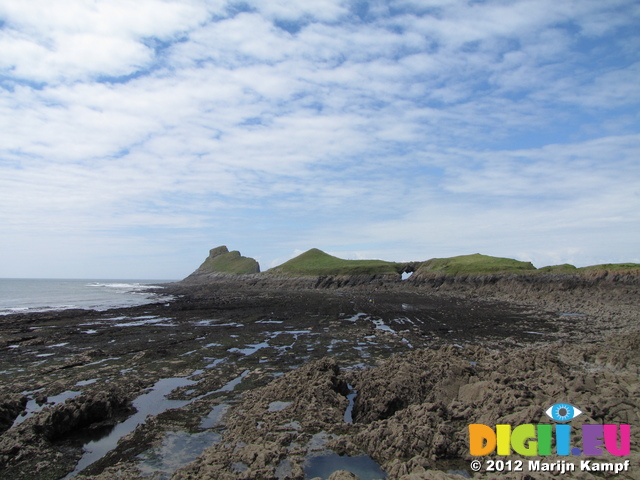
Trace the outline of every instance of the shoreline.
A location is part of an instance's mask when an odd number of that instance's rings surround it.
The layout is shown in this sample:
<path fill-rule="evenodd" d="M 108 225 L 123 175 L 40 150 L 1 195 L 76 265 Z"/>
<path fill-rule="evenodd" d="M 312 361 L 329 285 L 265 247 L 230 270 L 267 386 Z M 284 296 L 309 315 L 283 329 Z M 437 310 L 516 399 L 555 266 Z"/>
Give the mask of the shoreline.
<path fill-rule="evenodd" d="M 437 470 L 438 478 L 461 478 L 449 473 L 469 465 L 464 452 L 464 422 L 497 420 L 506 415 L 520 421 L 543 421 L 541 406 L 553 396 L 538 391 L 565 388 L 563 401 L 587 402 L 586 392 L 606 405 L 622 394 L 608 392 L 605 379 L 633 398 L 638 389 L 638 283 L 591 280 L 582 284 L 548 280 L 531 283 L 507 275 L 499 278 L 447 279 L 437 282 L 386 282 L 380 279 L 276 279 L 268 285 L 241 277 L 196 284 L 163 284 L 162 292 L 176 296 L 173 301 L 103 312 L 79 310 L 0 316 L 0 372 L 2 382 L 0 461 L 12 478 L 58 479 L 73 471 L 88 437 L 98 438 L 145 407 L 141 399 L 165 385 L 179 385 L 165 400 L 182 406 L 159 412 L 122 436 L 105 455 L 83 472 L 94 478 L 143 478 L 140 469 L 160 469 L 162 478 L 304 478 L 305 463 L 326 450 L 354 455 L 364 451 L 394 479 L 408 480 L 421 472 Z M 590 418 L 617 421 L 615 415 L 637 420 L 637 403 L 611 413 L 589 399 Z M 44 407 L 8 430 L 24 408 L 75 390 L 82 392 L 49 408 Z M 166 450 L 167 439 L 191 446 L 193 463 L 174 464 Z M 344 413 L 351 406 L 353 423 L 344 422 Z M 413 447 L 411 436 L 415 430 L 423 435 Z M 402 423 L 414 426 L 408 432 Z"/>
<path fill-rule="evenodd" d="M 127 280 L 119 279 L 57 279 L 35 278 L 22 278 L 18 279 L 0 279 L 0 316 L 25 313 L 56 312 L 64 310 L 79 309 L 102 311 L 115 308 L 124 308 L 161 301 L 163 296 L 162 285 L 171 281 L 159 281 L 136 279 Z M 150 298 L 150 290 L 155 290 L 154 294 L 158 299 Z"/>

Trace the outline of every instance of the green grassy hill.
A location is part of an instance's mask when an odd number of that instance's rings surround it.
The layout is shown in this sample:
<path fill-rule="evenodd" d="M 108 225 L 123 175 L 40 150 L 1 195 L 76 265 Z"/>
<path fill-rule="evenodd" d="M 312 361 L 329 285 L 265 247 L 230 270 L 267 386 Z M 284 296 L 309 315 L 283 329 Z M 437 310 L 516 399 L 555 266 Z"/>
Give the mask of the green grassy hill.
<path fill-rule="evenodd" d="M 562 265 L 557 265 L 542 267 L 537 270 L 537 272 L 541 273 L 564 274 L 578 274 L 578 269 L 574 265 L 568 264 L 560 264 Z"/>
<path fill-rule="evenodd" d="M 509 273 L 524 273 L 535 272 L 536 268 L 529 262 L 524 262 L 506 258 L 495 257 L 478 254 L 474 254 L 445 258 L 436 258 L 423 262 L 416 271 L 416 274 L 428 276 L 439 275 L 465 275 L 486 274 Z"/>
<path fill-rule="evenodd" d="M 315 276 L 324 275 L 333 275 L 337 276 L 350 275 L 398 274 L 401 264 L 379 260 L 345 260 L 328 254 L 318 249 L 314 248 L 284 263 L 265 272 L 274 275 Z"/>
<path fill-rule="evenodd" d="M 618 264 L 603 264 L 578 268 L 577 272 L 582 275 L 588 277 L 607 275 L 627 275 L 640 276 L 640 264 L 634 263 L 620 263 Z"/>
<path fill-rule="evenodd" d="M 294 258 L 278 266 L 266 271 L 263 275 L 298 276 L 343 276 L 366 275 L 398 275 L 407 269 L 414 270 L 416 277 L 459 276 L 489 275 L 496 274 L 546 274 L 577 275 L 587 278 L 599 278 L 608 276 L 623 275 L 640 276 L 640 264 L 634 263 L 604 264 L 578 268 L 569 264 L 547 266 L 536 269 L 531 263 L 512 259 L 478 254 L 457 256 L 448 258 L 435 258 L 422 262 L 399 263 L 380 260 L 346 260 L 328 254 L 315 247 Z M 209 256 L 191 276 L 219 274 L 254 274 L 260 272 L 259 263 L 252 258 L 244 257 L 237 251 L 229 251 L 225 245 L 211 250 Z"/>
<path fill-rule="evenodd" d="M 249 274 L 258 273 L 260 270 L 258 262 L 255 259 L 241 256 L 239 251 L 233 251 L 229 252 L 226 246 L 222 246 L 210 250 L 210 254 L 196 271 L 195 274 Z"/>

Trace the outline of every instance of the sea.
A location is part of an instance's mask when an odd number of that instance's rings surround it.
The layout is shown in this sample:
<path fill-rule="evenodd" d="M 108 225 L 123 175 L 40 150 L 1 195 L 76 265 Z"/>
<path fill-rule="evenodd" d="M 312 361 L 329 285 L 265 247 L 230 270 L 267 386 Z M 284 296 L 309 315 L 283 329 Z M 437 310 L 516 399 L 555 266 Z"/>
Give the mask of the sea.
<path fill-rule="evenodd" d="M 171 300 L 171 296 L 149 291 L 176 280 L 130 280 L 78 279 L 0 279 L 0 315 L 49 311 L 77 308 L 101 311 L 113 308 L 135 306 Z"/>

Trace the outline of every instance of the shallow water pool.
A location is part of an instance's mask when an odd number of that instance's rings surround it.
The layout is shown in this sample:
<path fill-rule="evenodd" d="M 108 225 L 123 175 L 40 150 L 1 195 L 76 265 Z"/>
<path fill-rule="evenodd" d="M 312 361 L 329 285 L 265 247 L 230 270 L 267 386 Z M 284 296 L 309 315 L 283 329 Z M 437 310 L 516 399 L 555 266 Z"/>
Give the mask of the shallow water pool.
<path fill-rule="evenodd" d="M 346 456 L 341 456 L 333 452 L 329 452 L 325 454 L 315 455 L 308 457 L 304 465 L 305 479 L 311 479 L 317 477 L 324 479 L 328 479 L 331 474 L 340 470 L 345 470 L 354 473 L 362 480 L 378 480 L 387 479 L 387 475 L 371 457 L 364 455 L 352 457 Z"/>

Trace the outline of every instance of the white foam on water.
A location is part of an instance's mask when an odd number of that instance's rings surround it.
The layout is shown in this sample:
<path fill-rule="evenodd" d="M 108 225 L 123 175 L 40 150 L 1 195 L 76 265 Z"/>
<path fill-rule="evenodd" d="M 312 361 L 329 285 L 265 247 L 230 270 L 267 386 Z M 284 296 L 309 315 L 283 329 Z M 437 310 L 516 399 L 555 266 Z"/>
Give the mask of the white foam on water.
<path fill-rule="evenodd" d="M 102 311 L 112 308 L 133 306 L 166 301 L 173 297 L 158 294 L 154 289 L 163 288 L 158 284 L 164 282 L 124 281 L 61 279 L 0 279 L 0 315 L 36 312 L 44 312 L 78 308 Z"/>

